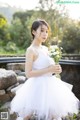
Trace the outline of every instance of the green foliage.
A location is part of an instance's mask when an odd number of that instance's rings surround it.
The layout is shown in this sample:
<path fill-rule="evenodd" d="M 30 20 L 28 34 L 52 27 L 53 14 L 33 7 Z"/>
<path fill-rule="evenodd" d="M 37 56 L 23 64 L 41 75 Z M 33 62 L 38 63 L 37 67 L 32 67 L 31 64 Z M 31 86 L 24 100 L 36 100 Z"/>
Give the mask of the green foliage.
<path fill-rule="evenodd" d="M 1 14 L 0 15 L 0 28 L 1 28 L 7 24 L 7 21 L 5 17 Z"/>
<path fill-rule="evenodd" d="M 17 47 L 16 50 L 14 50 L 8 46 L 9 48 L 8 49 L 6 48 L 6 46 L 3 47 L 0 47 L 0 56 L 6 56 L 7 57 L 7 56 L 10 56 L 11 57 L 11 56 L 24 56 L 25 55 L 25 52 L 26 50 L 25 49 L 22 49 Z M 6 50 L 7 49 L 7 50 Z"/>
<path fill-rule="evenodd" d="M 17 12 L 13 14 L 13 20 L 17 19 L 18 18 L 21 22 L 24 26 L 25 24 L 25 23 L 29 17 L 30 19 L 33 13 L 33 10 L 31 10 L 27 12 Z"/>
<path fill-rule="evenodd" d="M 0 40 L 4 39 L 5 33 L 6 24 L 7 24 L 6 18 L 2 17 L 4 16 L 0 14 Z"/>
<path fill-rule="evenodd" d="M 7 51 L 16 52 L 18 51 L 18 48 L 15 43 L 11 42 L 8 42 L 8 43 L 4 49 Z"/>
<path fill-rule="evenodd" d="M 18 14 L 18 12 L 13 15 L 13 19 L 12 24 L 10 30 L 11 37 L 12 41 L 14 41 L 18 47 L 20 47 L 24 49 L 25 48 L 29 46 L 31 42 L 31 38 L 30 29 L 31 24 L 29 23 L 31 23 L 30 19 L 32 12 L 33 11 L 28 11 L 30 12 L 19 12 Z"/>
<path fill-rule="evenodd" d="M 76 24 L 70 24 L 65 28 L 65 32 L 64 30 L 62 41 L 60 46 L 62 46 L 64 50 L 64 52 L 69 53 L 80 53 L 80 27 L 76 26 Z"/>
<path fill-rule="evenodd" d="M 19 19 L 17 19 L 13 21 L 12 20 L 12 24 L 10 28 L 9 29 L 10 34 L 12 42 L 13 42 L 18 46 L 22 45 L 22 40 L 21 42 L 22 36 L 22 34 L 20 33 L 22 33 L 24 29 L 22 24 L 21 23 Z"/>
<path fill-rule="evenodd" d="M 80 37 L 80 22 L 76 22 L 76 23 L 69 19 L 66 14 L 61 11 L 61 12 L 56 8 L 54 6 L 52 0 L 48 1 L 49 0 L 39 0 L 39 8 L 38 6 L 37 10 L 31 10 L 23 12 L 18 12 L 14 13 L 13 18 L 11 24 L 8 24 L 6 18 L 2 15 L 0 15 L 0 50 L 1 48 L 2 52 L 5 47 L 7 51 L 9 51 L 7 47 L 6 46 L 8 42 L 8 44 L 12 43 L 12 45 L 15 44 L 15 46 L 21 49 L 25 49 L 30 45 L 32 41 L 32 37 L 30 32 L 31 26 L 34 20 L 40 18 L 45 19 L 49 24 L 51 28 L 51 36 L 48 37 L 50 38 L 46 41 L 45 45 L 54 45 L 58 44 L 58 46 L 62 46 L 64 52 L 69 53 L 80 53 L 80 43 L 79 45 Z M 65 11 L 64 7 L 62 10 Z M 13 47 L 13 48 L 17 49 L 14 47 Z M 16 50 L 11 50 L 14 51 Z M 9 49 L 11 49 L 10 47 Z M 1 47 L 2 46 L 4 47 Z"/>
<path fill-rule="evenodd" d="M 80 120 L 80 112 L 77 114 L 73 113 L 75 114 L 69 114 L 65 117 L 61 119 L 63 120 Z"/>
<path fill-rule="evenodd" d="M 6 19 L 3 15 L 0 15 L 0 47 L 3 46 L 5 46 L 10 39 L 10 33 L 8 32 L 8 28 L 9 26 Z"/>

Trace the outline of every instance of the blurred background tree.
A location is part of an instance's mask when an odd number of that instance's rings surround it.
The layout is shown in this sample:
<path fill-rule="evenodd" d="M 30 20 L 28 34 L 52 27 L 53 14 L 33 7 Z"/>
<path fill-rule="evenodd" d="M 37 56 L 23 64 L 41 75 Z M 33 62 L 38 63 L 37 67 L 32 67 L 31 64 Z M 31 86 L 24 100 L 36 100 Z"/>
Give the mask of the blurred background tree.
<path fill-rule="evenodd" d="M 77 53 L 75 54 L 80 53 L 80 26 L 76 25 L 78 24 L 72 23 L 70 24 L 65 28 L 62 39 L 60 47 L 61 46 L 62 46 L 65 53 Z"/>
<path fill-rule="evenodd" d="M 6 44 L 10 41 L 10 34 L 8 30 L 9 26 L 8 22 L 7 21 L 6 17 L 1 14 L 0 15 L 0 51 L 4 51 L 2 50 L 5 49 Z"/>
<path fill-rule="evenodd" d="M 27 47 L 31 44 L 32 40 L 31 31 L 30 31 L 32 23 L 35 19 L 40 19 L 38 18 L 44 19 L 48 22 L 51 28 L 51 35 L 47 41 L 46 40 L 46 45 L 57 45 L 63 48 L 63 53 L 74 53 L 79 54 L 80 52 L 80 21 L 76 21 L 69 18 L 66 10 L 65 7 L 60 5 L 61 6 L 55 7 L 54 5 L 54 1 L 52 0 L 39 0 L 39 3 L 35 10 L 30 10 L 15 12 L 13 15 L 11 23 L 8 23 L 6 17 L 1 14 L 0 17 L 0 51 L 3 49 L 7 51 L 15 52 L 16 54 L 19 50 L 23 50 L 25 51 Z"/>

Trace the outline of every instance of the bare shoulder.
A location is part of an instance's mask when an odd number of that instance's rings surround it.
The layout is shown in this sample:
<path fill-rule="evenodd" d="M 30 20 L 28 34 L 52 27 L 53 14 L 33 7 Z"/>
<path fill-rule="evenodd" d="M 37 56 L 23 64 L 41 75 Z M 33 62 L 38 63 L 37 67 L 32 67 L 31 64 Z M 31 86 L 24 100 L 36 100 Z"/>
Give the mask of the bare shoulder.
<path fill-rule="evenodd" d="M 26 54 L 34 54 L 34 50 L 31 46 L 26 49 Z"/>
<path fill-rule="evenodd" d="M 26 60 L 29 65 L 33 60 L 34 58 L 34 53 L 32 48 L 30 47 L 29 46 L 26 50 L 26 54 L 25 57 L 26 55 Z"/>

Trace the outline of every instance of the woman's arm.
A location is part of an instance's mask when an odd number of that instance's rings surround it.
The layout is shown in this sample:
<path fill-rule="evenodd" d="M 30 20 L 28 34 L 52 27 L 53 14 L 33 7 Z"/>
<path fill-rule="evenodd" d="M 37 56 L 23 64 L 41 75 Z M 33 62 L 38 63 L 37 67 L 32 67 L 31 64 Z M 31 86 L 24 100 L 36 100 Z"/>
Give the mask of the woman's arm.
<path fill-rule="evenodd" d="M 28 49 L 26 55 L 25 69 L 25 73 L 27 78 L 33 77 L 40 76 L 44 74 L 52 72 L 50 73 L 60 73 L 61 72 L 60 68 L 61 69 L 59 65 L 52 65 L 46 68 L 39 70 L 32 70 L 32 67 L 34 59 L 34 51 L 32 49 Z"/>

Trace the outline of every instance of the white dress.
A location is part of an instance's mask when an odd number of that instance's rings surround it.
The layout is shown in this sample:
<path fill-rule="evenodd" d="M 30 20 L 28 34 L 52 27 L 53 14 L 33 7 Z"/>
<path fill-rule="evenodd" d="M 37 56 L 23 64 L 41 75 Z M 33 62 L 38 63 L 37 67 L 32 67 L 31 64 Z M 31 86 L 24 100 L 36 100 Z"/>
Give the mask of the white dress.
<path fill-rule="evenodd" d="M 78 113 L 78 107 L 79 101 L 68 87 L 64 83 L 64 82 L 51 73 L 50 73 L 40 76 L 36 77 L 32 77 L 27 80 L 19 90 L 17 90 L 16 95 L 13 99 L 11 103 L 11 110 L 18 113 L 20 117 L 22 117 L 23 118 L 31 113 L 36 113 L 38 116 L 38 118 L 45 116 L 45 120 L 50 120 L 50 119 L 52 116 L 57 120 L 62 117 L 67 115 L 69 113 Z M 46 48 L 44 46 L 37 52 L 39 52 L 39 56 L 38 56 L 37 60 L 34 61 L 33 65 L 33 69 L 36 70 L 42 69 L 47 67 L 51 65 L 51 64 L 55 64 L 53 60 L 49 56 L 46 52 Z"/>

